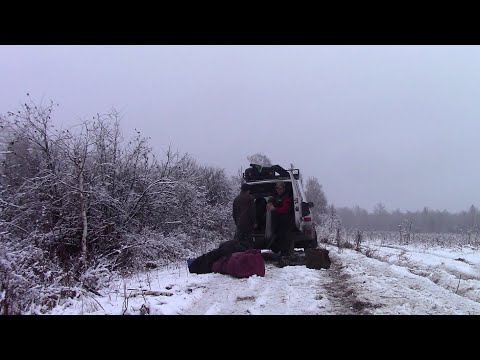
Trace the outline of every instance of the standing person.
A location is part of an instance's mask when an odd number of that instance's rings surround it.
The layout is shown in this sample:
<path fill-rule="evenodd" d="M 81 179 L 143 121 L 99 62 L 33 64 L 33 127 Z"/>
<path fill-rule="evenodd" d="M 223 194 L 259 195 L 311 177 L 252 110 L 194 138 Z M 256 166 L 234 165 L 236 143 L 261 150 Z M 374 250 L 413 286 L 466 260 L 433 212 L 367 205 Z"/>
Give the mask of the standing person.
<path fill-rule="evenodd" d="M 255 214 L 254 197 L 250 193 L 250 188 L 248 184 L 244 183 L 241 187 L 241 193 L 233 200 L 233 218 L 236 225 L 236 230 L 234 239 L 249 248 L 254 248 L 253 237 L 253 231 L 255 223 Z"/>
<path fill-rule="evenodd" d="M 290 230 L 292 222 L 292 214 L 293 204 L 291 196 L 286 191 L 286 187 L 284 182 L 277 182 L 275 186 L 275 191 L 276 193 L 268 203 L 267 206 L 267 211 L 269 211 L 271 216 L 272 233 L 273 237 L 270 245 L 274 252 L 280 252 L 281 256 L 288 256 L 290 245 L 288 241 L 287 232 Z"/>
<path fill-rule="evenodd" d="M 234 239 L 220 244 L 218 248 L 210 251 L 194 259 L 187 259 L 188 267 L 190 272 L 200 274 L 212 272 L 212 268 L 214 263 L 223 257 L 228 257 L 234 253 L 247 251 L 254 248 L 253 237 L 253 230 L 255 222 L 255 215 L 254 198 L 250 193 L 250 188 L 245 182 L 241 187 L 241 193 L 233 200 L 233 216 L 236 226 L 236 230 Z"/>

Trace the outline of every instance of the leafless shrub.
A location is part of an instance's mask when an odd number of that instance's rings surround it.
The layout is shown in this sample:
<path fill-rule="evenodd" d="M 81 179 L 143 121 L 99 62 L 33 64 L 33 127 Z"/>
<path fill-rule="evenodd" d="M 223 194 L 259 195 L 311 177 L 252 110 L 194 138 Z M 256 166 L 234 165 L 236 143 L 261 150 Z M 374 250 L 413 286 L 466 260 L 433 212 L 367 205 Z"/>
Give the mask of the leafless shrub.
<path fill-rule="evenodd" d="M 130 139 L 123 139 L 120 129 L 120 114 L 114 110 L 104 115 L 99 114 L 68 130 L 56 129 L 51 122 L 57 103 L 35 104 L 30 98 L 19 110 L 0 117 L 0 234 L 16 241 L 2 243 L 0 249 L 0 310 L 5 313 L 18 313 L 27 311 L 32 299 L 40 312 L 69 294 L 78 294 L 75 287 L 96 291 L 107 283 L 113 270 L 132 271 L 144 268 L 146 261 L 164 263 L 209 250 L 220 242 L 230 238 L 234 231 L 230 203 L 235 194 L 229 180 L 222 169 L 198 165 L 190 155 L 173 151 L 171 147 L 166 150 L 163 159 L 158 159 L 153 153 L 148 139 L 139 132 Z M 71 292 L 65 291 L 65 287 L 71 287 Z M 39 293 L 47 295 L 40 300 Z"/>
<path fill-rule="evenodd" d="M 340 233 L 340 227 L 337 227 L 336 231 L 336 235 L 335 239 L 337 247 L 339 252 L 341 252 L 342 246 L 341 238 Z"/>
<path fill-rule="evenodd" d="M 369 257 L 370 258 L 375 256 L 378 251 L 375 249 L 373 249 L 369 247 L 368 246 L 365 250 L 365 256 Z"/>
<path fill-rule="evenodd" d="M 57 304 L 61 298 L 78 296 L 78 292 L 69 282 L 69 273 L 64 271 L 61 267 L 51 261 L 40 248 L 19 240 L 15 242 L 0 239 L 0 284 L 0 314 L 19 314 L 33 312 L 43 313 Z"/>
<path fill-rule="evenodd" d="M 355 236 L 355 250 L 358 252 L 360 252 L 360 247 L 362 242 L 363 236 L 362 232 L 359 230 L 357 230 Z"/>
<path fill-rule="evenodd" d="M 354 245 L 350 242 L 347 240 L 343 242 L 342 245 L 343 248 L 352 249 L 354 248 Z"/>

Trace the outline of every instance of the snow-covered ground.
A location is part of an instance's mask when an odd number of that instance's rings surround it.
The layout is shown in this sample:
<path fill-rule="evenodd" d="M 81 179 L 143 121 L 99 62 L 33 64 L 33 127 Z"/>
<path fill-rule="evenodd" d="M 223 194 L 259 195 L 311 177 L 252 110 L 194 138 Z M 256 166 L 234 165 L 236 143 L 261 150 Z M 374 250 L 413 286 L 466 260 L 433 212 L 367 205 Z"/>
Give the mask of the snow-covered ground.
<path fill-rule="evenodd" d="M 129 278 L 117 279 L 111 283 L 110 287 L 102 290 L 101 295 L 68 300 L 53 309 L 50 314 L 145 314 L 162 315 L 185 314 L 257 314 L 261 315 L 278 314 L 334 315 L 343 314 L 480 314 L 480 251 L 471 247 L 453 249 L 392 245 L 370 244 L 362 249 L 362 253 L 347 249 L 340 250 L 327 244 L 332 262 L 330 269 L 315 270 L 300 266 L 277 267 L 267 262 L 265 278 L 254 276 L 247 279 L 238 279 L 219 274 L 190 275 L 185 263 L 178 263 L 162 269 L 157 269 Z M 364 254 L 369 250 L 369 258 Z"/>

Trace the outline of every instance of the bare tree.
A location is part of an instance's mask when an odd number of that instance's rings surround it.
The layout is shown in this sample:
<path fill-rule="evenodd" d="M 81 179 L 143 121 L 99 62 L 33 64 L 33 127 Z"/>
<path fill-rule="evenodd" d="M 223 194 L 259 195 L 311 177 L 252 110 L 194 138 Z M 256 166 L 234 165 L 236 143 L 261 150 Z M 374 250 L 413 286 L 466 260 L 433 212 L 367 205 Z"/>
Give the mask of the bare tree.
<path fill-rule="evenodd" d="M 272 166 L 272 164 L 271 160 L 267 156 L 262 153 L 255 153 L 255 154 L 248 156 L 247 157 L 247 161 L 248 159 L 249 163 L 257 164 L 263 166 Z"/>
<path fill-rule="evenodd" d="M 204 184 L 206 192 L 206 198 L 207 202 L 211 205 L 224 204 L 230 202 L 230 186 L 228 182 L 226 174 L 224 169 L 217 168 L 209 166 L 202 166 L 199 168 L 201 180 Z"/>
<path fill-rule="evenodd" d="M 305 190 L 307 199 L 315 204 L 312 210 L 316 222 L 318 222 L 320 218 L 319 215 L 327 213 L 327 205 L 328 207 L 327 199 L 322 189 L 322 185 L 319 183 L 318 179 L 314 177 L 310 177 L 307 181 Z"/>
<path fill-rule="evenodd" d="M 360 252 L 362 240 L 363 240 L 363 235 L 361 231 L 359 230 L 357 230 L 355 234 L 355 250 L 358 252 Z"/>
<path fill-rule="evenodd" d="M 241 167 L 237 170 L 237 174 L 233 176 L 231 176 L 231 187 L 234 192 L 237 192 L 240 188 L 242 183 L 246 182 L 245 181 L 243 177 L 243 171 L 244 171 L 242 167 Z"/>
<path fill-rule="evenodd" d="M 9 205 L 4 209 L 8 224 L 5 225 L 23 229 L 26 235 L 36 228 L 43 230 L 52 231 L 59 219 L 62 198 L 56 180 L 58 169 L 59 154 L 56 139 L 62 136 L 53 132 L 50 116 L 57 105 L 52 102 L 45 106 L 37 106 L 30 99 L 29 103 L 24 103 L 16 113 L 8 112 L 7 117 L 2 119 L 3 126 L 7 128 L 8 135 L 6 155 L 2 164 L 1 197 L 8 200 Z"/>

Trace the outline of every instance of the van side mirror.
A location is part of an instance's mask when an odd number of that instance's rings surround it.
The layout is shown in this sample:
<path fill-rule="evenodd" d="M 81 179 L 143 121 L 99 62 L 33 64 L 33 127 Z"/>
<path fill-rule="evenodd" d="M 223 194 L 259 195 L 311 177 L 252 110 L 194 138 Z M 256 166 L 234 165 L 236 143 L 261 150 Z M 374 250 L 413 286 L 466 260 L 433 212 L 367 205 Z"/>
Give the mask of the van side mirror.
<path fill-rule="evenodd" d="M 299 180 L 299 169 L 292 169 L 292 173 L 294 177 L 294 179 Z"/>
<path fill-rule="evenodd" d="M 312 202 L 308 202 L 309 208 L 313 208 L 314 207 L 314 203 Z"/>
<path fill-rule="evenodd" d="M 303 202 L 301 203 L 302 207 L 301 205 L 302 211 L 302 217 L 305 216 L 311 215 L 310 214 L 310 209 L 309 211 L 310 206 L 309 206 L 310 204 L 306 202 Z"/>

